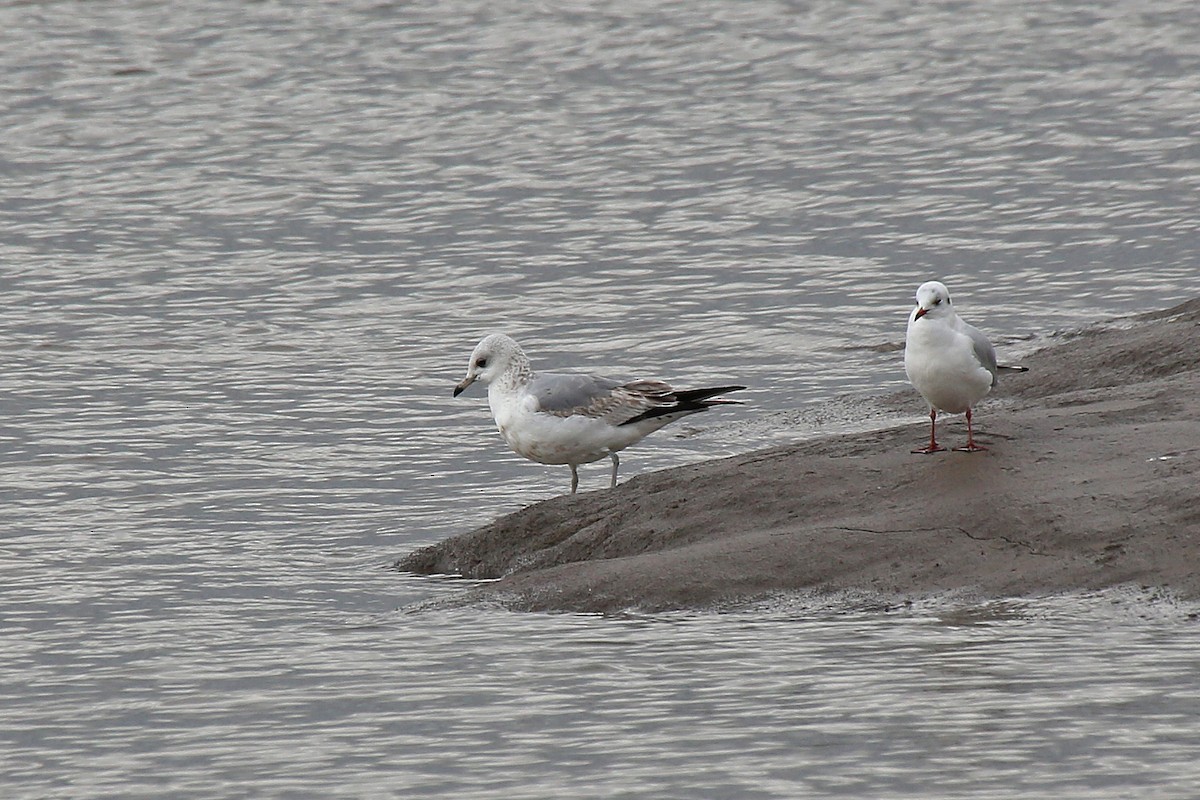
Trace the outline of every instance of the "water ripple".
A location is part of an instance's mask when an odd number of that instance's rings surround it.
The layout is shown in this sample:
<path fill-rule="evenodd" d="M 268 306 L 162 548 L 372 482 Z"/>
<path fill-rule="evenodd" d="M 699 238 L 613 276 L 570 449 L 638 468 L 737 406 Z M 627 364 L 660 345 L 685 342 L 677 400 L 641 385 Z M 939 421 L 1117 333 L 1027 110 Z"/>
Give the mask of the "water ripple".
<path fill-rule="evenodd" d="M 905 384 L 896 351 L 915 284 L 937 275 L 950 282 L 962 312 L 1008 348 L 1107 315 L 1160 308 L 1194 294 L 1200 69 L 1196 5 L 1178 0 L 1106 3 L 841 4 L 628 2 L 604 5 L 370 1 L 335 4 L 17 4 L 0 8 L 5 366 L 0 434 L 3 538 L 0 776 L 12 796 L 354 796 L 928 796 L 929 790 L 982 797 L 1178 795 L 1195 783 L 1193 626 L 1107 618 L 1092 605 L 957 624 L 927 617 L 515 618 L 501 612 L 393 612 L 461 584 L 402 578 L 385 568 L 400 553 L 563 490 L 562 470 L 531 465 L 504 450 L 479 394 L 450 400 L 473 342 L 495 328 L 517 335 L 539 364 L 690 382 L 743 381 L 750 406 L 659 437 L 622 459 L 628 474 L 777 442 L 803 431 L 733 422 Z M 607 479 L 584 468 L 586 489 Z"/>

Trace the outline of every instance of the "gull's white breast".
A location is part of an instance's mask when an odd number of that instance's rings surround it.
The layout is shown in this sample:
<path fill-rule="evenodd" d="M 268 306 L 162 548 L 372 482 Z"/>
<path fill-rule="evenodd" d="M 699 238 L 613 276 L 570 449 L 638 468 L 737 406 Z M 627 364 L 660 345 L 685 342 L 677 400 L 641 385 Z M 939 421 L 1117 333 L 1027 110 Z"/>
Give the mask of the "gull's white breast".
<path fill-rule="evenodd" d="M 905 350 L 905 369 L 910 381 L 933 407 L 951 413 L 963 413 L 989 393 L 993 377 L 975 355 L 973 343 L 968 334 L 940 321 L 921 319 L 909 324 Z"/>

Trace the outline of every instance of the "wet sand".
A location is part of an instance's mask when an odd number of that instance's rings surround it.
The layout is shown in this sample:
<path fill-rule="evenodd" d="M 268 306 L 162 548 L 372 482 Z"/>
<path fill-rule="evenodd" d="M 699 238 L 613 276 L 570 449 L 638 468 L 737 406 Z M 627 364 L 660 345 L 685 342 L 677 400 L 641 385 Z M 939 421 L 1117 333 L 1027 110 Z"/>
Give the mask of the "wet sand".
<path fill-rule="evenodd" d="M 1181 599 L 1200 599 L 1200 298 L 1170 309 L 1057 336 L 1045 347 L 1020 360 L 1031 372 L 1001 375 L 1001 383 L 976 411 L 977 439 L 988 452 L 917 455 L 909 451 L 928 440 L 928 419 L 914 390 L 870 400 L 884 409 L 912 409 L 913 424 L 859 434 L 828 437 L 633 477 L 616 488 L 546 500 L 404 557 L 396 567 L 417 573 L 500 579 L 464 592 L 455 602 L 496 602 L 517 609 L 605 612 L 730 606 L 788 594 L 871 596 L 889 602 L 948 593 L 986 598 L 1023 596 L 1130 585 L 1162 589 Z M 967 431 L 962 415 L 940 418 L 939 444 L 962 445 Z"/>

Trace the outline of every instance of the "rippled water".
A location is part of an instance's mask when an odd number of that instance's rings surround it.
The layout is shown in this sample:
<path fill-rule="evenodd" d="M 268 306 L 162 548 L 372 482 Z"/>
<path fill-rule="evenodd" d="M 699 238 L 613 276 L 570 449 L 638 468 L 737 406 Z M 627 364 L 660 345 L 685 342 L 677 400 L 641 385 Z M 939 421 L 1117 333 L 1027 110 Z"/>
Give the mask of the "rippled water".
<path fill-rule="evenodd" d="M 1177 609 L 1128 610 L 1111 598 L 984 606 L 959 615 L 926 611 L 809 616 L 771 609 L 723 615 L 678 615 L 650 619 L 512 615 L 477 611 L 393 613 L 358 619 L 300 602 L 291 607 L 226 597 L 222 602 L 192 600 L 157 611 L 97 613 L 85 638 L 54 630 L 28 631 L 6 658 L 27 677 L 2 695 L 9 741 L 0 759 L 7 786 L 66 796 L 641 797 L 1181 797 L 1197 785 L 1199 630 Z"/>
<path fill-rule="evenodd" d="M 1195 295 L 1200 171 L 1200 11 L 1190 2 L 906 4 L 868 3 L 131 3 L 44 2 L 0 7 L 0 335 L 5 351 L 0 383 L 0 784 L 6 796 L 624 796 L 955 795 L 1174 796 L 1193 779 L 1196 626 L 1181 611 L 1148 621 L 1098 613 L 1104 602 L 1047 602 L 1048 611 L 953 625 L 934 614 L 702 615 L 647 619 L 516 616 L 496 611 L 398 611 L 458 586 L 397 576 L 387 565 L 412 548 L 565 489 L 565 469 L 533 466 L 504 451 L 480 393 L 449 399 L 475 340 L 494 328 L 516 335 L 539 365 L 666 378 L 684 384 L 738 380 L 751 406 L 677 424 L 622 458 L 623 476 L 809 434 L 771 421 L 770 413 L 904 385 L 896 352 L 914 287 L 931 276 L 948 281 L 962 313 L 1015 353 L 1058 329 L 1121 313 L 1159 308 Z M 605 468 L 583 468 L 583 489 L 605 485 Z"/>

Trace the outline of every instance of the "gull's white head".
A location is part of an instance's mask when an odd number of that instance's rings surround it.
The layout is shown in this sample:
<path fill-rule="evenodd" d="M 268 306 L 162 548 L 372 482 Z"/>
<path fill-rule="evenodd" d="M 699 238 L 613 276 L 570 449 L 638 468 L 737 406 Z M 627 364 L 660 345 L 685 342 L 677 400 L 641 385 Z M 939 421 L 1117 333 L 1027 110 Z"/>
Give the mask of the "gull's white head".
<path fill-rule="evenodd" d="M 455 388 L 452 394 L 456 397 L 469 386 L 477 380 L 485 384 L 489 384 L 506 373 L 513 364 L 517 364 L 519 368 L 528 364 L 527 358 L 515 340 L 503 334 L 491 334 L 482 339 L 472 352 L 468 366 L 466 377 Z"/>
<path fill-rule="evenodd" d="M 952 317 L 954 313 L 951 302 L 949 291 L 945 285 L 938 281 L 929 281 L 922 284 L 917 290 L 915 295 L 917 304 L 910 315 L 910 323 L 927 316 L 934 319 Z"/>

